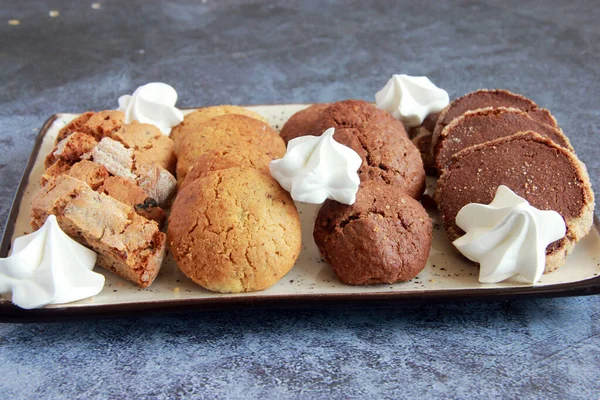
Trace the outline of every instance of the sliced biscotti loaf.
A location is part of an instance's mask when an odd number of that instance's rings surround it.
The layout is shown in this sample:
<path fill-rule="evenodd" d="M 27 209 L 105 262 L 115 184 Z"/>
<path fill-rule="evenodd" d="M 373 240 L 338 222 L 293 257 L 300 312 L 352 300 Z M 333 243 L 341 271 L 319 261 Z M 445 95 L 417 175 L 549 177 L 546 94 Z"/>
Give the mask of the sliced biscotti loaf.
<path fill-rule="evenodd" d="M 490 107 L 466 112 L 449 123 L 442 131 L 434 149 L 436 167 L 438 171 L 442 171 L 450 161 L 452 155 L 467 147 L 530 130 L 548 138 L 564 148 L 574 151 L 569 141 L 560 129 L 533 119 L 529 114 L 519 109 L 502 107 Z"/>
<path fill-rule="evenodd" d="M 98 253 L 98 265 L 110 270 L 116 274 L 142 287 L 148 287 L 156 277 L 166 253 L 166 235 L 160 231 L 156 222 L 148 220 L 138 215 L 132 207 L 118 201 L 107 195 L 96 192 L 83 182 L 67 175 L 62 175 L 46 184 L 35 197 L 32 203 L 32 219 L 31 224 L 34 229 L 40 228 L 50 214 L 55 215 L 60 226 L 69 236 Z"/>
<path fill-rule="evenodd" d="M 45 157 L 45 167 L 48 168 L 50 167 L 59 160 L 71 165 L 79 161 L 83 155 L 91 151 L 99 142 L 92 136 L 81 132 L 75 132 L 57 143 L 51 152 Z"/>
<path fill-rule="evenodd" d="M 451 163 L 444 171 L 438 180 L 435 196 L 448 237 L 453 241 L 464 233 L 456 224 L 456 216 L 463 207 L 470 203 L 489 204 L 493 199 L 498 187 L 504 185 L 529 202 L 532 206 L 542 210 L 553 210 L 559 213 L 565 221 L 567 229 L 565 237 L 550 244 L 546 249 L 546 273 L 553 270 L 564 264 L 566 255 L 572 251 L 574 244 L 588 233 L 592 224 L 594 204 L 594 197 L 587 172 L 584 165 L 578 160 L 574 153 L 532 131 L 527 131 L 467 148 L 454 155 Z"/>

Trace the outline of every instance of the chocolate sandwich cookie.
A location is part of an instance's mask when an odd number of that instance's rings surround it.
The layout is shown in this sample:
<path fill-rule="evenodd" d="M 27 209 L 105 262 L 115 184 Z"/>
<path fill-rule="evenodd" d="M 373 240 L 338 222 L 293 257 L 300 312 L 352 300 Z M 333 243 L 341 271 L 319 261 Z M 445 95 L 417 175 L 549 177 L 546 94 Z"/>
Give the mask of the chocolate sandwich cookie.
<path fill-rule="evenodd" d="M 286 144 L 291 140 L 298 137 L 312 134 L 315 130 L 317 122 L 321 116 L 323 111 L 331 104 L 328 103 L 317 103 L 293 114 L 284 125 L 280 131 L 280 135 Z"/>
<path fill-rule="evenodd" d="M 434 149 L 436 169 L 441 172 L 448 164 L 453 154 L 467 147 L 493 140 L 520 132 L 531 130 L 549 139 L 568 150 L 574 151 L 568 139 L 559 129 L 533 119 L 530 115 L 518 109 L 501 107 L 495 108 L 489 107 L 482 109 L 469 111 L 456 118 L 443 129 Z"/>
<path fill-rule="evenodd" d="M 504 185 L 529 202 L 532 206 L 542 210 L 553 210 L 559 213 L 566 222 L 567 232 L 565 237 L 550 244 L 546 250 L 546 273 L 564 265 L 566 255 L 572 251 L 574 244 L 588 233 L 592 225 L 594 198 L 586 168 L 577 158 L 574 153 L 532 131 L 528 131 L 466 148 L 453 156 L 452 161 L 442 174 L 438 181 L 435 196 L 443 221 L 446 232 L 451 241 L 465 234 L 455 223 L 456 217 L 461 208 L 470 203 L 489 204 L 493 199 L 499 185 Z"/>
<path fill-rule="evenodd" d="M 431 246 L 432 234 L 432 223 L 427 213 L 420 203 L 400 190 L 390 190 L 391 186 L 379 181 L 369 181 L 361 184 L 355 204 L 349 206 L 330 200 L 326 201 L 317 216 L 313 234 L 315 242 L 323 256 L 343 283 L 355 285 L 402 282 L 412 279 L 425 267 Z"/>
<path fill-rule="evenodd" d="M 432 152 L 443 129 L 454 119 L 460 116 L 466 112 L 482 108 L 493 107 L 506 107 L 519 109 L 531 115 L 532 118 L 540 122 L 550 125 L 554 127 L 558 127 L 556 121 L 550 113 L 546 109 L 541 109 L 531 100 L 521 95 L 516 94 L 506 90 L 497 89 L 493 90 L 482 89 L 477 91 L 469 93 L 453 101 L 445 108 L 440 113 L 433 132 L 432 143 Z"/>

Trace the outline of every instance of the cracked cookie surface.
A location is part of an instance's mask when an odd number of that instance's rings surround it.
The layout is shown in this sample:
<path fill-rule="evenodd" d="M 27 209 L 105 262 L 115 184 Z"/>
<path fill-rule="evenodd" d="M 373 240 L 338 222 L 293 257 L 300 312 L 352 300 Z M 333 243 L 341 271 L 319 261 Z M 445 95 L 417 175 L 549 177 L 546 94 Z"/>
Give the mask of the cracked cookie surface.
<path fill-rule="evenodd" d="M 425 267 L 431 246 L 432 234 L 432 223 L 427 213 L 420 203 L 407 194 L 400 191 L 390 190 L 390 186 L 378 181 L 368 181 L 361 184 L 355 204 L 348 206 L 328 199 L 319 212 L 315 224 L 313 235 L 316 243 L 321 253 L 343 283 L 355 285 L 402 282 L 412 279 Z"/>
<path fill-rule="evenodd" d="M 290 196 L 269 176 L 254 169 L 233 167 L 207 173 L 186 185 L 179 193 L 173 205 L 169 219 L 168 234 L 168 244 L 181 271 L 196 283 L 211 291 L 226 293 L 247 292 L 265 289 L 273 285 L 293 267 L 301 248 L 301 231 L 298 213 Z"/>

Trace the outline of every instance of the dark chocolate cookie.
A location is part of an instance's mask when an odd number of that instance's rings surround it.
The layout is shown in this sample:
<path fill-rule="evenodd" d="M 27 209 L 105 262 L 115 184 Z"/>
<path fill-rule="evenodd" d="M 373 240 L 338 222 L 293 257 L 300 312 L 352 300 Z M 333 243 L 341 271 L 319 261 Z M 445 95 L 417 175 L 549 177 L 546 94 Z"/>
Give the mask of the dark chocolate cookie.
<path fill-rule="evenodd" d="M 329 200 L 325 202 L 318 214 L 313 233 L 314 239 L 321 253 L 343 283 L 357 285 L 401 282 L 411 280 L 425 267 L 431 246 L 432 234 L 432 223 L 427 213 L 420 203 L 399 189 L 394 190 L 394 186 L 376 180 L 361 183 L 356 202 L 350 206 Z"/>

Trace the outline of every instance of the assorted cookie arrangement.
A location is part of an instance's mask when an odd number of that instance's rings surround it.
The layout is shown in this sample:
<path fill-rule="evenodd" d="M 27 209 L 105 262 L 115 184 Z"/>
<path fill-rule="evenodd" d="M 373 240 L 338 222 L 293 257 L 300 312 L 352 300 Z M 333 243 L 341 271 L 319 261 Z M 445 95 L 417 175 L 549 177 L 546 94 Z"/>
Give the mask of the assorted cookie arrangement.
<path fill-rule="evenodd" d="M 0 291 L 11 291 L 14 299 L 27 298 L 28 287 L 57 286 L 47 278 L 56 267 L 57 255 L 81 245 L 81 278 L 95 283 L 83 289 L 69 285 L 69 297 L 58 294 L 16 303 L 27 308 L 88 297 L 102 290 L 103 280 L 90 271 L 94 263 L 141 287 L 146 289 L 155 279 L 169 251 L 183 274 L 205 289 L 223 294 L 264 290 L 275 284 L 293 268 L 302 248 L 301 224 L 295 201 L 322 204 L 312 228 L 315 244 L 341 283 L 351 285 L 391 284 L 413 280 L 426 266 L 432 244 L 433 222 L 421 203 L 427 175 L 438 176 L 434 197 L 448 237 L 465 257 L 481 265 L 480 282 L 493 283 L 519 275 L 534 285 L 541 275 L 561 267 L 576 243 L 591 230 L 595 200 L 586 170 L 552 114 L 525 97 L 505 90 L 479 90 L 450 101 L 448 94 L 426 78 L 394 75 L 375 96 L 376 104 L 354 99 L 312 105 L 291 116 L 278 134 L 261 114 L 233 105 L 204 107 L 184 115 L 175 106 L 178 94 L 168 85 L 153 83 L 138 88 L 132 95 L 119 98 L 119 109 L 83 113 L 59 130 L 54 148 L 45 158 L 40 190 L 32 201 L 31 226 L 39 231 L 19 239 L 13 256 L 0 262 Z M 26 285 L 11 274 L 29 251 L 41 260 Z M 37 234 L 57 239 L 35 240 Z M 45 262 L 46 252 L 54 257 Z"/>

